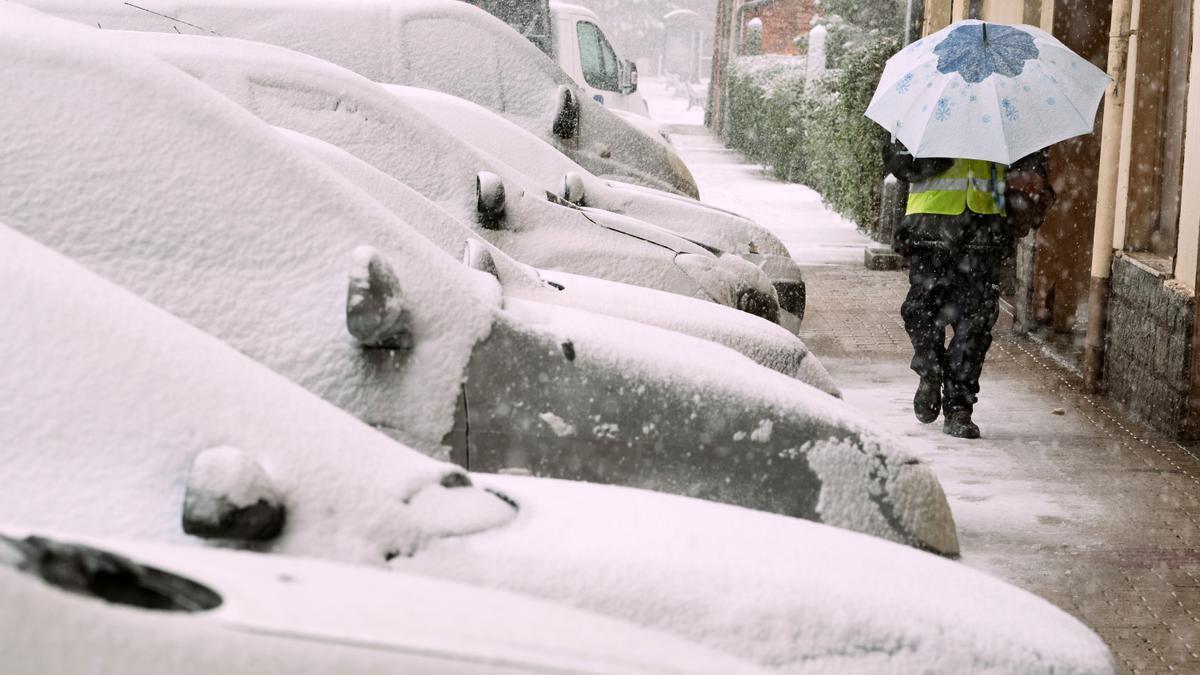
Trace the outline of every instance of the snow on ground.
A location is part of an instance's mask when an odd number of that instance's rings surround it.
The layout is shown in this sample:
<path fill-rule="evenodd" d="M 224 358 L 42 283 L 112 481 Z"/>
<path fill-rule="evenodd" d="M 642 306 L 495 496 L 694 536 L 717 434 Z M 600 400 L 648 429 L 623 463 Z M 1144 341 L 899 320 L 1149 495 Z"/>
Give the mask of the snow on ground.
<path fill-rule="evenodd" d="M 802 265 L 862 264 L 864 248 L 872 244 L 869 239 L 857 232 L 853 224 L 825 208 L 818 193 L 807 187 L 770 178 L 759 165 L 746 162 L 739 153 L 728 149 L 704 129 L 694 128 L 703 123 L 703 110 L 685 111 L 687 99 L 672 96 L 662 79 L 644 78 L 641 88 L 655 120 L 667 125 L 674 144 L 697 180 L 702 200 L 752 218 L 782 239 L 794 259 Z"/>

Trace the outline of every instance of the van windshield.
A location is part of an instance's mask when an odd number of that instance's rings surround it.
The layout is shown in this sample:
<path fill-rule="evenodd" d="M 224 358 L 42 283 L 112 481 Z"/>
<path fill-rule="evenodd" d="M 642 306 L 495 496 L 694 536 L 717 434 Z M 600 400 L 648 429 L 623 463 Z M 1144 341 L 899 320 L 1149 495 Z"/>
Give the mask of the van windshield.
<path fill-rule="evenodd" d="M 615 52 L 598 26 L 594 23 L 582 21 L 577 24 L 577 32 L 580 48 L 580 56 L 583 75 L 588 85 L 597 89 L 616 92 L 620 90 L 620 74 L 619 65 Z"/>

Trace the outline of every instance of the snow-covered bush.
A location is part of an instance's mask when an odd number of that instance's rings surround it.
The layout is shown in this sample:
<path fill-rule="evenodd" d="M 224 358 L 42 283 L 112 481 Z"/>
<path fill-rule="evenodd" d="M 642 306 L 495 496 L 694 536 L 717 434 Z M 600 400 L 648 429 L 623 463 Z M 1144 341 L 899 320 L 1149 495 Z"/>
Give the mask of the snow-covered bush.
<path fill-rule="evenodd" d="M 836 39 L 831 29 L 830 70 L 805 91 L 806 59 L 771 55 L 735 58 L 729 65 L 726 141 L 769 169 L 777 177 L 806 184 L 818 191 L 832 208 L 865 228 L 877 215 L 880 183 L 885 174 L 879 150 L 886 133 L 864 115 L 887 59 L 900 48 L 899 40 L 876 31 L 862 32 L 857 39 L 841 41 L 836 61 L 832 49 Z"/>
<path fill-rule="evenodd" d="M 803 155 L 799 152 L 803 137 L 800 102 L 803 96 L 807 61 L 802 57 L 778 55 L 739 56 L 731 61 L 728 75 L 727 142 L 770 169 L 777 177 L 787 180 L 796 180 L 800 171 L 798 164 Z"/>
<path fill-rule="evenodd" d="M 809 88 L 809 94 L 801 99 L 800 110 L 801 125 L 805 130 L 801 151 L 804 159 L 798 179 L 818 191 L 834 210 L 865 228 L 877 217 L 881 181 L 886 174 L 882 161 L 880 147 L 886 139 L 886 131 L 864 116 L 887 59 L 900 48 L 898 39 L 875 34 L 871 39 L 861 41 L 842 55 L 839 69 L 832 70 Z"/>

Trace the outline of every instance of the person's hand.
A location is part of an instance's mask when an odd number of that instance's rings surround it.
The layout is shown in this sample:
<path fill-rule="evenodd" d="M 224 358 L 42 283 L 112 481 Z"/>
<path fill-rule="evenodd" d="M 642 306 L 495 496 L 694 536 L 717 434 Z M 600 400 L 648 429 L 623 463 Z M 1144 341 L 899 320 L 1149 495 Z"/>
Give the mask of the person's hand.
<path fill-rule="evenodd" d="M 1026 171 L 1024 172 L 1016 172 L 1008 174 L 1005 181 L 1006 187 L 1006 191 L 1018 193 L 1025 195 L 1031 199 L 1039 199 L 1046 186 L 1046 182 L 1043 176 L 1039 173 L 1032 171 Z"/>

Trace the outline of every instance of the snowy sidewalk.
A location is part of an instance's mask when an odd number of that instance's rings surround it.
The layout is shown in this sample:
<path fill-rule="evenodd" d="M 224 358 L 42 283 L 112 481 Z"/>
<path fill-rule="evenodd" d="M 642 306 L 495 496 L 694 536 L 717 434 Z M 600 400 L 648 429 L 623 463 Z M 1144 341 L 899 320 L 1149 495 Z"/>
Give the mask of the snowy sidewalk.
<path fill-rule="evenodd" d="M 1105 402 L 1082 395 L 1074 376 L 1059 367 L 1032 343 L 1012 336 L 1003 317 L 984 374 L 976 417 L 985 439 L 965 442 L 942 435 L 940 422 L 925 427 L 914 420 L 910 405 L 918 378 L 907 368 L 911 350 L 897 312 L 908 287 L 904 273 L 866 271 L 862 265 L 863 248 L 868 242 L 850 224 L 822 207 L 818 196 L 806 187 L 776 182 L 708 134 L 697 111 L 684 111 L 686 101 L 670 98 L 659 82 L 647 79 L 643 88 L 657 119 L 669 126 L 678 149 L 698 180 L 703 200 L 752 217 L 778 234 L 804 268 L 808 285 L 808 311 L 802 336 L 843 388 L 847 402 L 906 440 L 911 448 L 935 466 L 955 512 L 965 563 L 1032 591 L 1081 619 L 1109 642 L 1121 670 L 1131 673 L 1200 672 L 1200 459 L 1192 451 L 1128 422 Z"/>

